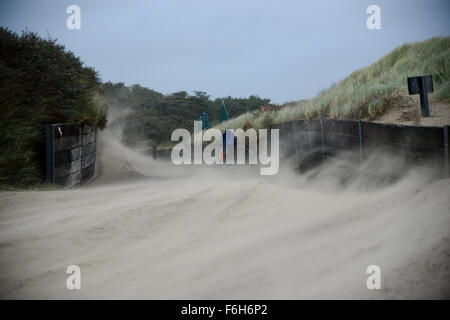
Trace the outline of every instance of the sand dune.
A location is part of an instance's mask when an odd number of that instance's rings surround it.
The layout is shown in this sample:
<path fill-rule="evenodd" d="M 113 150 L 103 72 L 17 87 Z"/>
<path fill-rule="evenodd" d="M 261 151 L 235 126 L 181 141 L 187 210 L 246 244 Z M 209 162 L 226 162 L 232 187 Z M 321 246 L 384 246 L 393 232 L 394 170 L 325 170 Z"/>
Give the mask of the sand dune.
<path fill-rule="evenodd" d="M 252 168 L 174 168 L 170 163 L 156 162 L 123 146 L 106 133 L 102 133 L 98 177 L 88 185 L 74 190 L 0 193 L 0 298 L 72 299 L 85 298 L 217 299 L 252 298 L 286 299 L 311 298 L 450 298 L 450 180 L 429 182 L 423 170 L 412 171 L 397 183 L 379 188 L 366 188 L 364 180 L 357 177 L 344 187 L 338 183 L 333 168 L 324 169 L 311 180 L 285 169 L 276 177 L 262 177 Z M 66 267 L 73 264 L 80 265 L 82 274 L 82 290 L 66 290 Z M 366 286 L 366 267 L 373 264 L 381 266 L 382 290 L 368 290 Z"/>

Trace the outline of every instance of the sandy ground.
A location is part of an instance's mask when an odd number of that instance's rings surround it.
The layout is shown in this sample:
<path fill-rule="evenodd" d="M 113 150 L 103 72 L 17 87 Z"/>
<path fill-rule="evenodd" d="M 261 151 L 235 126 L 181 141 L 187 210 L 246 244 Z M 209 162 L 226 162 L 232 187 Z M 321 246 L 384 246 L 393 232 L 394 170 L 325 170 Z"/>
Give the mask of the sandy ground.
<path fill-rule="evenodd" d="M 174 167 L 170 164 L 155 162 L 124 147 L 103 133 L 100 138 L 99 176 L 88 185 L 74 190 L 0 193 L 0 298 L 75 299 L 119 298 L 230 299 L 369 298 L 450 298 L 450 180 L 429 182 L 424 171 L 413 171 L 397 183 L 381 188 L 368 188 L 359 175 L 344 187 L 336 182 L 339 168 L 322 169 L 312 180 L 283 169 L 277 177 L 263 178 L 253 168 L 213 168 L 199 169 Z M 66 268 L 73 263 L 81 267 L 82 290 L 66 289 Z M 381 290 L 368 290 L 366 268 L 374 264 L 381 267 Z"/>
<path fill-rule="evenodd" d="M 432 126 L 439 126 L 450 125 L 450 104 L 443 102 L 437 103 L 433 101 L 433 94 L 429 94 L 429 101 L 430 117 L 421 117 L 420 100 L 419 95 L 415 95 L 409 96 L 406 91 L 401 91 L 400 96 L 395 96 L 391 107 L 382 115 L 372 121 L 379 123 L 389 123 L 405 125 Z"/>

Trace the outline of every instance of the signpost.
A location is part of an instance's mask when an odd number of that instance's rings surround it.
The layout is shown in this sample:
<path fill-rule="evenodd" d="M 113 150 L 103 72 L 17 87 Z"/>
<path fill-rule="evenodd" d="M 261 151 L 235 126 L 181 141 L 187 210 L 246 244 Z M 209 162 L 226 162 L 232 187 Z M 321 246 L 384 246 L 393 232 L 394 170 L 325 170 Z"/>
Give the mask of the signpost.
<path fill-rule="evenodd" d="M 407 77 L 408 87 L 408 91 L 410 95 L 416 94 L 420 94 L 421 113 L 422 117 L 429 117 L 429 110 L 428 93 L 433 91 L 433 84 L 432 75 L 427 75 L 429 76 Z"/>

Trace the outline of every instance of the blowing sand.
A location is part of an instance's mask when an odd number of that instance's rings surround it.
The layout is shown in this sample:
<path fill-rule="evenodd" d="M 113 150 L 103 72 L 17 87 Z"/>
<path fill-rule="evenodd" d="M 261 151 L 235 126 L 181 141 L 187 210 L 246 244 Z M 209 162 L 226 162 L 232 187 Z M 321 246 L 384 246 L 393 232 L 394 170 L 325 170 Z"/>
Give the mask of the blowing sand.
<path fill-rule="evenodd" d="M 357 176 L 344 186 L 338 184 L 334 169 L 323 170 L 310 179 L 286 170 L 274 178 L 262 178 L 253 168 L 175 168 L 169 163 L 155 162 L 124 147 L 105 133 L 101 133 L 98 177 L 88 185 L 73 190 L 0 193 L 0 298 L 75 299 L 83 298 L 218 299 L 379 298 L 450 298 L 450 180 L 429 182 L 423 170 L 413 171 L 396 183 L 381 188 L 370 188 Z M 82 290 L 66 290 L 66 267 L 73 264 L 81 266 Z M 381 267 L 381 290 L 368 290 L 366 286 L 366 267 L 374 264 Z"/>

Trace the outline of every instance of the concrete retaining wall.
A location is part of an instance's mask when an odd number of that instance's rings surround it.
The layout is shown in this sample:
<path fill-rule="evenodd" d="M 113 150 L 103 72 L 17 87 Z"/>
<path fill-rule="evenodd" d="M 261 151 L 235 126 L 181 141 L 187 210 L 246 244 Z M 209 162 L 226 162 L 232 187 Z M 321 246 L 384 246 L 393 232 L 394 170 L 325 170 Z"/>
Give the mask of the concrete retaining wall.
<path fill-rule="evenodd" d="M 448 155 L 448 127 L 435 127 L 405 126 L 390 124 L 383 124 L 360 121 L 323 119 L 325 120 L 298 120 L 282 123 L 273 127 L 280 129 L 280 151 L 286 155 L 292 155 L 300 171 L 305 171 L 327 159 L 333 159 L 338 152 L 345 150 L 347 155 L 346 160 L 357 164 L 362 162 L 375 152 L 385 154 L 389 156 L 396 157 L 407 164 L 418 164 L 433 160 L 436 165 L 436 170 L 439 174 L 448 175 L 449 160 Z"/>

